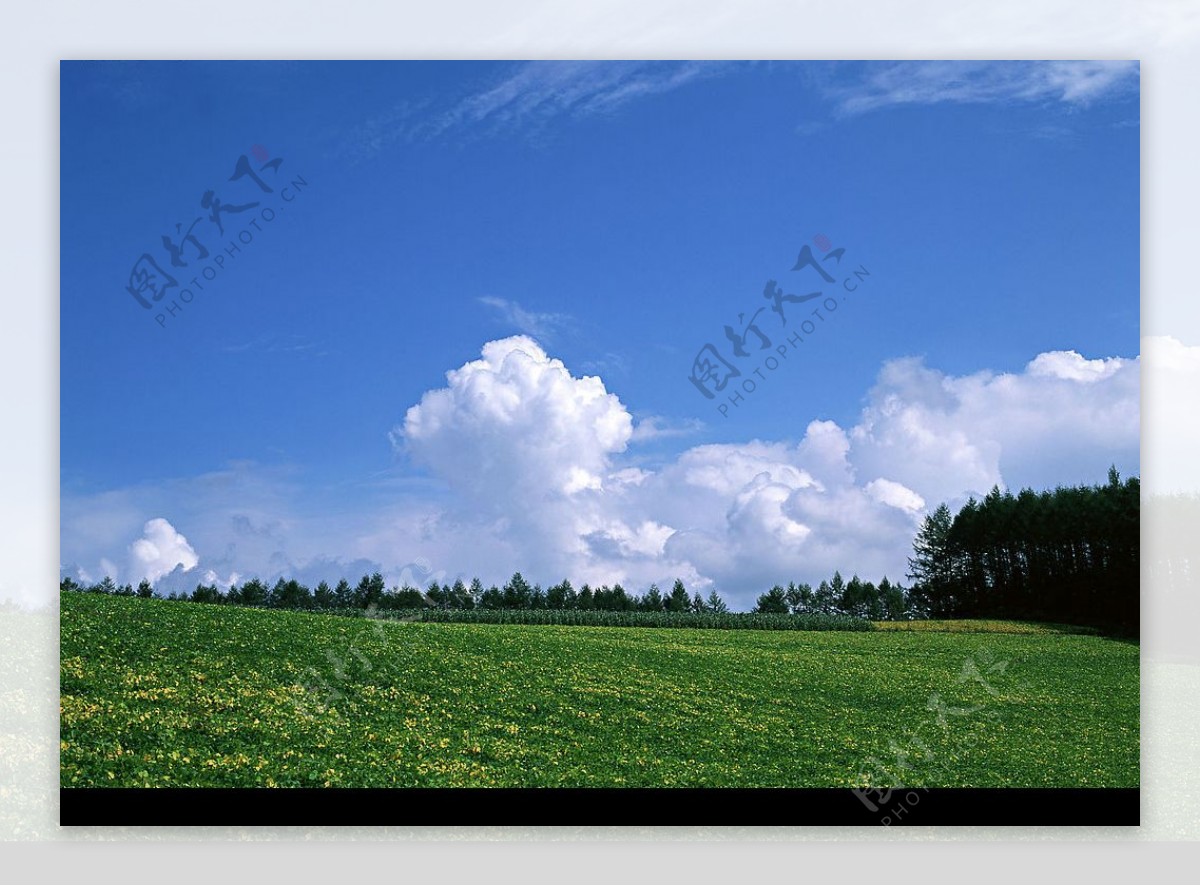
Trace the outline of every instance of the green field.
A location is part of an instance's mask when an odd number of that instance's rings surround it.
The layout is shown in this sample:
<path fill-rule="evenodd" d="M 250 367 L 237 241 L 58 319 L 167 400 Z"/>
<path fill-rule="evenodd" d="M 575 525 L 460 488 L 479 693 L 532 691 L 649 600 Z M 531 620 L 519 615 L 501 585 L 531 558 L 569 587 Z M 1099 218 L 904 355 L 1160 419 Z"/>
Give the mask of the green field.
<path fill-rule="evenodd" d="M 61 598 L 61 782 L 63 786 L 768 786 L 827 787 L 893 783 L 911 786 L 1136 786 L 1139 781 L 1139 648 L 1133 643 L 1047 630 L 1031 633 L 912 630 L 821 632 L 408 623 L 72 593 Z"/>

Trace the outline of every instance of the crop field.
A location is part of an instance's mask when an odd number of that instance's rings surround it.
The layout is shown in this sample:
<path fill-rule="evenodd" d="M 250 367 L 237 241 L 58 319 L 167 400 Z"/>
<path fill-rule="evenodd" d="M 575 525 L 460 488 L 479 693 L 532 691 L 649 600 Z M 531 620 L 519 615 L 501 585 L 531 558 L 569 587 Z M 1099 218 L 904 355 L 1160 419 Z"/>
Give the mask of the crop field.
<path fill-rule="evenodd" d="M 876 784 L 1000 787 L 1136 786 L 1139 782 L 1139 649 L 1131 643 L 1049 630 L 1027 633 L 962 630 L 777 631 L 402 622 L 84 594 L 61 597 L 61 782 L 63 786 L 766 786 L 831 787 Z"/>

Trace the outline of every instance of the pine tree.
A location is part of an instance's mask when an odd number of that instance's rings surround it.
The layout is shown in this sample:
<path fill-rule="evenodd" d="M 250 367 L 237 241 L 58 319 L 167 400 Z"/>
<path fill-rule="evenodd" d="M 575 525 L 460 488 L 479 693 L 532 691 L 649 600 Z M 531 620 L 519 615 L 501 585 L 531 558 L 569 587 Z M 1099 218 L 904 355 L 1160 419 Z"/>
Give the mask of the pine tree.
<path fill-rule="evenodd" d="M 759 613 L 782 614 L 787 614 L 789 610 L 784 589 L 776 584 L 770 591 L 758 597 L 755 612 Z"/>
<path fill-rule="evenodd" d="M 330 588 L 327 582 L 321 581 L 317 586 L 313 593 L 313 603 L 316 608 L 323 609 L 330 609 L 334 607 L 336 603 L 336 599 L 334 591 Z"/>
<path fill-rule="evenodd" d="M 524 579 L 520 572 L 515 572 L 503 589 L 504 599 L 504 608 L 516 610 L 527 609 L 529 606 L 532 589 Z"/>
<path fill-rule="evenodd" d="M 674 583 L 672 591 L 667 601 L 666 605 L 667 611 L 678 612 L 686 612 L 690 605 L 690 599 L 682 580 L 676 579 Z"/>
<path fill-rule="evenodd" d="M 954 607 L 953 594 L 953 567 L 951 561 L 950 536 L 954 521 L 947 506 L 943 503 L 937 507 L 933 513 L 926 516 L 913 544 L 914 554 L 909 560 L 908 577 L 914 582 L 913 591 L 932 615 L 939 615 L 952 612 Z"/>
<path fill-rule="evenodd" d="M 505 608 L 505 603 L 504 594 L 497 586 L 492 585 L 480 594 L 479 601 L 479 608 L 491 610 L 497 610 Z"/>
<path fill-rule="evenodd" d="M 709 612 L 718 613 L 724 613 L 728 611 L 728 607 L 715 588 L 710 591 L 706 601 L 706 607 Z"/>
<path fill-rule="evenodd" d="M 828 581 L 822 579 L 814 595 L 813 602 L 813 610 L 820 613 L 829 613 L 833 611 L 834 605 L 834 596 Z"/>
<path fill-rule="evenodd" d="M 253 578 L 243 584 L 240 593 L 240 599 L 241 605 L 253 607 L 266 606 L 269 591 L 265 584 L 256 578 Z"/>

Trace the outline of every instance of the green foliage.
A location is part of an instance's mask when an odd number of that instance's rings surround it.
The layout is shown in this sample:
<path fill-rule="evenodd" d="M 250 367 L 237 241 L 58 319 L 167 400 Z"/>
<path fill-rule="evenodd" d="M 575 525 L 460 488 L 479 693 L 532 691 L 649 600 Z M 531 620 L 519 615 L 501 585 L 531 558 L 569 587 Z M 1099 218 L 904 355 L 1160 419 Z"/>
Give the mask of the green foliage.
<path fill-rule="evenodd" d="M 378 607 L 382 603 L 386 588 L 385 582 L 381 574 L 377 572 L 370 576 L 363 576 L 353 594 L 354 605 L 359 608 Z"/>
<path fill-rule="evenodd" d="M 971 498 L 952 518 L 944 504 L 926 519 L 915 541 L 910 573 L 919 610 L 938 618 L 1003 618 L 1093 625 L 1118 634 L 1135 635 L 1139 625 L 1140 483 L 1137 477 L 1122 481 L 1115 469 L 1110 469 L 1106 485 L 1065 487 L 1039 493 L 1027 488 L 1016 495 L 995 487 L 980 501 Z"/>
<path fill-rule="evenodd" d="M 240 592 L 232 602 L 237 602 L 241 605 L 255 607 L 268 605 L 269 589 L 258 578 L 253 578 L 242 585 Z M 231 597 L 234 596 L 231 588 Z"/>
<path fill-rule="evenodd" d="M 189 598 L 192 602 L 203 603 L 218 603 L 222 602 L 222 596 L 218 588 L 214 585 L 205 586 L 207 585 L 199 584 Z"/>
<path fill-rule="evenodd" d="M 652 583 L 647 592 L 643 595 L 640 608 L 646 611 L 653 612 L 659 612 L 664 610 L 665 606 L 665 602 L 657 585 Z"/>
<path fill-rule="evenodd" d="M 789 612 L 789 608 L 784 589 L 777 584 L 767 592 L 759 597 L 756 604 L 755 612 L 771 614 L 785 614 Z"/>
<path fill-rule="evenodd" d="M 905 785 L 997 787 L 1131 787 L 1139 784 L 1139 649 L 1134 645 L 1094 636 L 923 633 L 904 631 L 844 632 L 613 630 L 588 627 L 413 623 L 70 593 L 61 599 L 61 782 L 62 786 L 174 787 L 737 786 L 850 786 L 863 784 L 870 759 L 895 760 L 898 748 L 910 750 Z M 940 725 L 930 707 L 932 692 L 951 711 L 969 711 Z M 684 614 L 612 613 L 607 618 L 680 618 Z M 506 615 L 551 616 L 544 610 Z M 454 610 L 424 610 L 440 618 Z"/>
<path fill-rule="evenodd" d="M 335 592 L 329 586 L 325 581 L 321 581 L 313 592 L 313 607 L 319 609 L 330 609 L 337 605 L 337 600 Z"/>
<path fill-rule="evenodd" d="M 526 609 L 530 607 L 532 595 L 532 588 L 524 579 L 520 572 L 516 572 L 503 589 L 503 609 Z"/>
<path fill-rule="evenodd" d="M 671 612 L 687 612 L 690 608 L 690 600 L 682 580 L 676 579 L 673 586 L 672 592 L 666 602 L 666 609 Z"/>

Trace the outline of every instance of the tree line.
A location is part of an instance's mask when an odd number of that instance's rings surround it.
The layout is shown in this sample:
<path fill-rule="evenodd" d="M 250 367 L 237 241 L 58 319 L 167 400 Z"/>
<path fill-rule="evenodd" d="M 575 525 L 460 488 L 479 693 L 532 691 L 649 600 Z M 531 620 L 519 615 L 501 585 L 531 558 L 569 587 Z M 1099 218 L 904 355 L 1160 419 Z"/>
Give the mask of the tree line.
<path fill-rule="evenodd" d="M 379 612 L 420 610 L 563 611 L 722 614 L 731 610 L 715 588 L 705 595 L 688 593 L 682 580 L 676 580 L 668 594 L 653 583 L 644 594 L 629 593 L 620 583 L 593 588 L 585 583 L 577 590 L 568 579 L 545 589 L 529 582 L 518 571 L 503 586 L 484 587 L 480 579 L 441 584 L 434 580 L 424 592 L 410 585 L 388 588 L 381 573 L 363 576 L 354 587 L 345 578 L 332 587 L 324 580 L 313 590 L 296 580 L 280 578 L 272 586 L 253 578 L 224 592 L 216 584 L 198 584 L 192 593 L 169 593 L 165 599 L 266 608 L 321 611 L 368 609 Z M 844 615 L 874 620 L 902 619 L 918 616 L 903 588 L 884 579 L 878 586 L 854 576 L 848 583 L 836 572 L 831 581 L 822 581 L 815 591 L 808 584 L 776 586 L 759 597 L 753 613 L 773 615 Z M 143 579 L 137 587 L 116 584 L 108 577 L 93 585 L 80 585 L 69 577 L 61 579 L 60 590 L 152 598 L 155 592 L 150 582 Z"/>
<path fill-rule="evenodd" d="M 1114 466 L 1104 485 L 1065 487 L 1039 493 L 1027 488 L 1015 494 L 995 488 L 980 501 L 971 498 L 955 515 L 943 504 L 927 516 L 916 538 L 909 573 L 918 606 L 935 618 L 1007 618 L 1087 625 L 1122 634 L 1136 634 L 1139 626 L 1140 484 L 1136 476 L 1122 481 Z"/>
<path fill-rule="evenodd" d="M 441 584 L 434 580 L 424 591 L 407 584 L 388 588 L 381 573 L 366 575 L 353 587 L 345 578 L 333 586 L 323 580 L 313 590 L 294 579 L 279 578 L 272 586 L 254 578 L 223 591 L 216 584 L 198 584 L 193 592 L 167 594 L 166 599 L 256 607 L 306 610 L 371 609 L 381 611 L 429 608 L 459 610 L 559 610 L 700 613 L 727 613 L 728 605 L 714 588 L 707 596 L 689 595 L 682 581 L 676 580 L 670 592 L 664 595 L 655 583 L 642 595 L 629 593 L 621 584 L 593 588 L 585 583 L 577 590 L 568 579 L 545 589 L 529 582 L 517 571 L 505 585 L 484 587 L 480 579 Z M 131 585 L 118 585 L 107 575 L 101 582 L 84 586 L 65 576 L 60 583 L 61 590 L 150 598 L 156 595 L 150 581 L 142 580 L 136 589 Z"/>
<path fill-rule="evenodd" d="M 831 579 L 820 583 L 815 590 L 808 584 L 789 583 L 786 588 L 777 585 L 757 599 L 755 612 L 804 615 L 811 614 L 844 615 L 876 621 L 887 620 L 908 620 L 925 617 L 927 613 L 920 605 L 920 601 L 899 584 L 894 584 L 885 576 L 878 585 L 860 579 L 856 574 L 847 582 L 838 570 Z"/>

